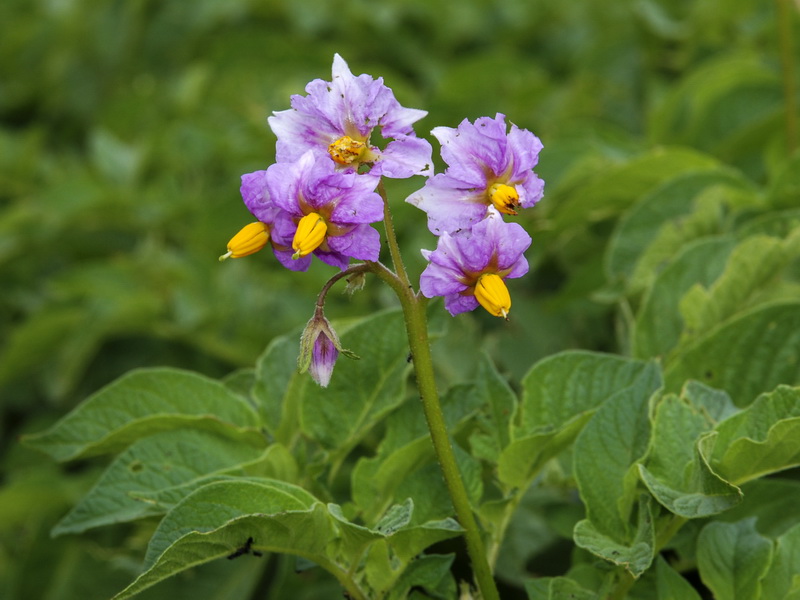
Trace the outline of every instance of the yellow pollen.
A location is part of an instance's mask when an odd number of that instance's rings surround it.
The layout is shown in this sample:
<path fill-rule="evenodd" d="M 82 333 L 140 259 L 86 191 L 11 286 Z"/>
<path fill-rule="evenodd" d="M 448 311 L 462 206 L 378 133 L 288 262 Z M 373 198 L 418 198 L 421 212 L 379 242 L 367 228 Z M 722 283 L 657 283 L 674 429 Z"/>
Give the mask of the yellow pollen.
<path fill-rule="evenodd" d="M 517 215 L 515 208 L 520 207 L 519 199 L 519 195 L 516 189 L 512 186 L 499 183 L 495 183 L 489 188 L 488 192 L 489 198 L 497 210 L 504 214 Z"/>
<path fill-rule="evenodd" d="M 490 314 L 507 319 L 511 304 L 511 299 L 507 288 L 502 278 L 496 274 L 492 273 L 486 273 L 480 276 L 475 286 L 475 296 L 478 301 Z"/>
<path fill-rule="evenodd" d="M 367 148 L 365 143 L 351 138 L 346 135 L 329 144 L 328 151 L 333 160 L 338 163 L 344 165 L 350 165 L 355 162 L 360 162 L 364 155 Z"/>
<path fill-rule="evenodd" d="M 228 242 L 227 247 L 228 252 L 220 256 L 218 260 L 223 261 L 229 258 L 240 258 L 254 253 L 260 250 L 269 242 L 270 236 L 269 226 L 262 222 L 256 222 L 248 224 L 244 227 Z"/>
<path fill-rule="evenodd" d="M 291 258 L 295 260 L 307 255 L 312 252 L 321 245 L 325 238 L 328 228 L 323 218 L 320 214 L 312 212 L 305 216 L 299 221 L 297 230 L 293 239 L 292 247 L 295 251 Z"/>

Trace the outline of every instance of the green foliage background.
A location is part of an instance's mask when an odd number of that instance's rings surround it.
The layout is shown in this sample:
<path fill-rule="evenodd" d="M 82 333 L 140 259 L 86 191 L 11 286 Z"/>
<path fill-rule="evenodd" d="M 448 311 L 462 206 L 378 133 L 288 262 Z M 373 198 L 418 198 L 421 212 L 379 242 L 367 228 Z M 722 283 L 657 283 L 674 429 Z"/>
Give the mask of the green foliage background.
<path fill-rule="evenodd" d="M 674 392 L 690 376 L 727 389 L 739 407 L 780 383 L 798 383 L 796 337 L 751 342 L 786 348 L 790 359 L 742 388 L 723 353 L 735 340 L 703 334 L 765 301 L 797 301 L 800 266 L 791 224 L 800 218 L 800 170 L 789 149 L 775 4 L 756 0 L 465 1 L 200 0 L 189 2 L 70 0 L 8 0 L 0 4 L 0 538 L 0 596 L 7 598 L 104 598 L 122 589 L 136 573 L 153 527 L 126 525 L 50 540 L 50 530 L 90 487 L 106 464 L 86 459 L 63 467 L 16 442 L 20 434 L 43 430 L 95 390 L 135 367 L 164 365 L 190 368 L 215 378 L 253 364 L 271 340 L 302 325 L 311 315 L 314 296 L 331 271 L 322 264 L 301 275 L 284 271 L 266 252 L 220 265 L 216 259 L 230 236 L 250 218 L 238 195 L 239 174 L 267 167 L 274 158 L 274 138 L 265 121 L 313 78 L 328 78 L 333 52 L 340 52 L 355 72 L 382 76 L 403 105 L 430 111 L 416 132 L 499 112 L 540 136 L 545 146 L 537 172 L 546 180 L 545 200 L 518 219 L 534 237 L 530 276 L 512 283 L 514 307 L 509 325 L 477 312 L 452 321 L 435 349 L 444 386 L 469 378 L 484 360 L 468 348 L 481 345 L 516 389 L 533 362 L 564 349 L 600 350 L 641 358 L 668 357 L 678 344 L 697 344 L 670 363 L 664 377 Z M 418 249 L 434 247 L 421 213 L 401 201 L 423 182 L 407 181 L 389 185 L 400 241 L 413 275 L 424 267 Z M 396 305 L 387 290 L 372 282 L 352 299 L 332 294 L 327 314 L 340 320 Z M 512 554 L 500 571 L 511 582 L 531 573 L 525 552 Z M 297 593 L 316 597 L 337 585 L 310 572 Z M 796 309 L 765 316 L 787 335 L 797 330 Z M 143 598 L 181 597 L 178 577 L 146 592 Z M 742 267 L 725 267 L 739 242 L 758 232 L 774 236 L 737 251 Z M 244 590 L 252 586 L 259 565 L 236 560 Z M 548 542 L 557 538 L 533 517 L 524 525 Z M 720 357 L 712 370 L 696 373 L 697 356 Z M 293 566 L 280 562 L 271 577 L 290 580 Z M 678 251 L 704 257 L 676 268 Z M 560 575 L 564 565 L 539 565 L 533 571 Z M 360 441 L 363 455 L 374 453 L 380 439 Z M 211 597 L 236 597 L 237 590 L 216 590 Z M 214 563 L 197 576 L 214 581 Z M 743 277 L 749 267 L 762 277 Z"/>

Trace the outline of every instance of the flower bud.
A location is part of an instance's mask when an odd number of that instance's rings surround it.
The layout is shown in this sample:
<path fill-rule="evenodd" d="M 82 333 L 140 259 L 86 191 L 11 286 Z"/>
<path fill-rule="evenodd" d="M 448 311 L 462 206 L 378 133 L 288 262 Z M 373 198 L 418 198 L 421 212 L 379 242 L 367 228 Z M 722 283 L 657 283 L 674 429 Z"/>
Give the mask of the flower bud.
<path fill-rule="evenodd" d="M 300 351 L 298 358 L 298 369 L 300 373 L 308 372 L 317 384 L 323 387 L 327 387 L 330 381 L 335 364 L 340 352 L 349 358 L 360 358 L 350 351 L 342 348 L 339 338 L 322 312 L 321 308 L 317 308 L 313 317 L 309 321 L 301 336 Z"/>
<path fill-rule="evenodd" d="M 259 221 L 249 224 L 244 227 L 228 242 L 227 247 L 228 252 L 220 256 L 218 260 L 223 261 L 229 258 L 240 258 L 254 253 L 260 250 L 269 242 L 270 236 L 269 226 L 265 223 Z"/>
<path fill-rule="evenodd" d="M 494 316 L 502 317 L 506 319 L 511 306 L 511 299 L 507 288 L 503 280 L 499 275 L 492 273 L 486 273 L 480 276 L 475 286 L 475 296 L 478 301 L 488 312 Z"/>

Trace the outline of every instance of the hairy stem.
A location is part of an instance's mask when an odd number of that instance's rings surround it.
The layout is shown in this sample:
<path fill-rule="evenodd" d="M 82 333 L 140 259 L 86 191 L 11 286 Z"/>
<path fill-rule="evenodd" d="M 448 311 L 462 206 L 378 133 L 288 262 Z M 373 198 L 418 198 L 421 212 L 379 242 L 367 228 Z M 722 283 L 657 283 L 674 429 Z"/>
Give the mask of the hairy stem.
<path fill-rule="evenodd" d="M 398 277 L 405 287 L 410 287 L 410 281 L 407 275 L 400 251 L 397 241 L 385 188 L 382 179 L 377 186 L 377 190 L 384 202 L 384 221 L 387 238 L 387 242 L 395 271 Z"/>

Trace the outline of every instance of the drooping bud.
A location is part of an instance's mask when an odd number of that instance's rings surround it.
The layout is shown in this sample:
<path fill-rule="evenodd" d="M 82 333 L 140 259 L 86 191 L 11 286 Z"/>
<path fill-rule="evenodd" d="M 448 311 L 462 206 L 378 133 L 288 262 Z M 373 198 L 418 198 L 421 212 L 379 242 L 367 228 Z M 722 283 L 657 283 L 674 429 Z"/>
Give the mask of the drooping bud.
<path fill-rule="evenodd" d="M 249 224 L 244 227 L 228 242 L 227 247 L 228 252 L 220 256 L 218 260 L 223 261 L 229 258 L 238 258 L 250 255 L 260 250 L 269 242 L 270 236 L 270 231 L 269 226 L 265 223 L 258 221 Z"/>
<path fill-rule="evenodd" d="M 492 273 L 486 273 L 480 276 L 475 286 L 475 297 L 478 301 L 488 312 L 494 316 L 502 317 L 506 319 L 511 306 L 511 299 L 507 288 L 503 280 L 499 275 Z"/>
<path fill-rule="evenodd" d="M 498 211 L 504 214 L 517 215 L 517 211 L 515 209 L 520 207 L 519 195 L 515 187 L 499 183 L 495 183 L 489 188 L 488 192 L 490 201 Z"/>
<path fill-rule="evenodd" d="M 330 381 L 335 364 L 340 352 L 349 358 L 359 359 L 358 356 L 342 347 L 338 337 L 330 323 L 324 316 L 322 309 L 318 307 L 314 315 L 309 321 L 301 336 L 300 351 L 298 358 L 298 369 L 300 373 L 308 372 L 317 384 L 323 387 L 327 387 Z"/>
<path fill-rule="evenodd" d="M 328 151 L 332 159 L 339 164 L 346 165 L 350 165 L 355 162 L 360 162 L 368 146 L 364 142 L 353 139 L 346 135 L 329 144 Z"/>
<path fill-rule="evenodd" d="M 327 231 L 327 224 L 320 214 L 313 212 L 306 215 L 300 220 L 292 243 L 292 247 L 295 252 L 291 257 L 295 260 L 307 255 L 312 252 L 321 245 L 325 238 Z"/>

